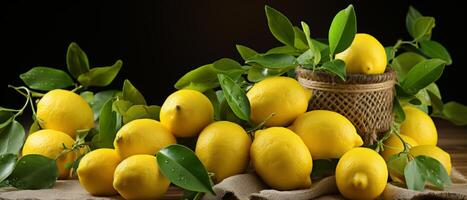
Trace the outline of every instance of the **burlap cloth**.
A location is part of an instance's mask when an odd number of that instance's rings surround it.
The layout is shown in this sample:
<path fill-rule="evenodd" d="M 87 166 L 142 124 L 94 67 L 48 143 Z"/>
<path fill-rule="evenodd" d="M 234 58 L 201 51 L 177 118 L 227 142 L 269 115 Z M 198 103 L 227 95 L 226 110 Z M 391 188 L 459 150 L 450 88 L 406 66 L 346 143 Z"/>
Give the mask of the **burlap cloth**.
<path fill-rule="evenodd" d="M 318 181 L 314 181 L 310 189 L 290 191 L 280 191 L 269 189 L 265 186 L 257 176 L 253 174 L 241 174 L 226 179 L 214 187 L 214 191 L 216 192 L 217 196 L 206 195 L 203 200 L 224 199 L 243 199 L 292 200 L 319 199 L 320 200 L 334 200 L 345 199 L 339 193 L 335 184 L 335 180 L 333 176 L 322 179 Z M 41 190 L 19 190 L 9 187 L 0 189 L 0 200 L 15 200 L 19 199 L 26 200 L 50 200 L 54 199 L 73 200 L 109 200 L 122 199 L 118 196 L 110 197 L 97 197 L 89 195 L 79 184 L 77 180 L 71 181 L 58 181 L 53 188 Z M 451 177 L 454 185 L 448 187 L 443 191 L 439 191 L 427 189 L 423 192 L 418 192 L 409 190 L 389 184 L 386 187 L 380 199 L 467 199 L 467 179 L 454 169 Z"/>
<path fill-rule="evenodd" d="M 224 198 L 229 199 L 237 199 L 244 200 L 248 199 L 255 200 L 306 200 L 310 199 L 331 200 L 345 199 L 339 193 L 336 185 L 334 176 L 327 177 L 317 181 L 314 181 L 311 188 L 302 190 L 288 191 L 280 191 L 269 189 L 254 173 L 233 176 L 223 180 L 222 182 L 213 187 L 217 196 L 207 195 L 202 200 L 215 200 Z M 442 191 L 438 191 L 433 189 L 426 189 L 425 191 L 421 192 L 409 190 L 388 183 L 380 199 L 454 199 L 467 199 L 467 179 L 461 174 L 457 170 L 453 169 L 451 177 L 453 184 Z"/>

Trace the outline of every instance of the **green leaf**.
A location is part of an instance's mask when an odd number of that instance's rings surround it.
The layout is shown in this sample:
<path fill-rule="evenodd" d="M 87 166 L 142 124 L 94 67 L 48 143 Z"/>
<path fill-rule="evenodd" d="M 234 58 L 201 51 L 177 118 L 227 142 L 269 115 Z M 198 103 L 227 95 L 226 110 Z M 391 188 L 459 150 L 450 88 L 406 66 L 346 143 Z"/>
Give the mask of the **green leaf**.
<path fill-rule="evenodd" d="M 74 42 L 72 42 L 68 47 L 67 53 L 66 56 L 66 61 L 68 70 L 73 77 L 78 78 L 80 75 L 85 73 L 89 71 L 89 65 L 88 58 L 85 52 Z"/>
<path fill-rule="evenodd" d="M 174 87 L 177 89 L 189 89 L 196 90 L 201 92 L 218 87 L 219 83 L 217 77 L 217 73 L 212 64 L 208 64 L 197 68 L 187 73 L 181 78 L 177 81 Z"/>
<path fill-rule="evenodd" d="M 1 154 L 0 157 L 0 182 L 2 182 L 11 174 L 15 167 L 17 159 L 17 155 L 15 154 Z"/>
<path fill-rule="evenodd" d="M 34 120 L 34 121 L 31 125 L 28 131 L 28 134 L 31 134 L 40 130 L 41 130 L 41 128 L 38 121 L 35 119 Z"/>
<path fill-rule="evenodd" d="M 121 68 L 123 63 L 121 60 L 117 60 L 112 66 L 101 67 L 97 67 L 93 68 L 87 72 L 82 74 L 78 77 L 78 82 L 87 87 L 90 86 L 96 86 L 103 87 L 108 85 L 111 84 L 114 79 L 115 79 Z"/>
<path fill-rule="evenodd" d="M 435 19 L 432 17 L 427 17 L 423 16 L 418 18 L 417 18 L 414 23 L 413 30 L 413 37 L 415 41 L 429 40 L 431 37 L 432 30 L 435 26 Z"/>
<path fill-rule="evenodd" d="M 248 71 L 248 75 L 247 77 L 249 81 L 254 82 L 258 82 L 265 79 L 265 78 L 275 76 L 279 76 L 285 73 L 289 70 L 288 68 L 280 69 L 270 69 L 259 66 L 254 66 Z"/>
<path fill-rule="evenodd" d="M 251 58 L 252 57 L 256 56 L 258 53 L 254 50 L 248 47 L 241 45 L 236 45 L 236 48 L 241 57 L 245 60 L 247 60 Z"/>
<path fill-rule="evenodd" d="M 137 88 L 133 86 L 133 85 L 129 80 L 125 80 L 124 83 L 122 93 L 123 91 L 123 99 L 126 100 L 127 100 L 136 105 L 147 105 L 146 101 L 143 95 L 139 92 Z"/>
<path fill-rule="evenodd" d="M 19 189 L 40 189 L 51 188 L 54 184 L 58 176 L 58 171 L 55 160 L 48 158 L 44 156 L 40 155 L 30 154 L 32 155 L 26 155 L 19 159 L 14 170 L 10 175 L 7 180 L 9 185 Z"/>
<path fill-rule="evenodd" d="M 329 46 L 331 55 L 334 55 L 343 51 L 349 47 L 353 41 L 354 38 L 357 31 L 357 24 L 356 17 L 353 5 L 349 5 L 346 9 L 344 9 L 337 13 L 332 22 L 329 31 L 329 37 L 328 35 L 329 42 Z"/>
<path fill-rule="evenodd" d="M 322 178 L 325 177 L 329 176 L 334 175 L 336 167 L 338 163 L 339 159 L 320 159 L 316 160 L 313 160 L 313 167 L 311 175 L 312 179 Z"/>
<path fill-rule="evenodd" d="M 212 104 L 214 109 L 214 119 L 216 120 L 220 120 L 220 104 L 219 97 L 215 91 L 213 90 L 208 90 L 204 92 L 204 96 L 205 95 L 208 97 Z M 221 93 L 223 98 L 223 94 L 222 91 L 219 91 L 220 95 Z"/>
<path fill-rule="evenodd" d="M 440 117 L 444 116 L 443 113 L 444 106 L 440 96 L 433 93 L 432 91 L 428 90 L 427 91 L 427 92 L 429 96 L 432 109 L 432 114 L 430 115 Z M 466 124 L 467 122 L 467 117 L 466 118 Z M 466 111 L 466 116 L 467 116 L 467 112 Z"/>
<path fill-rule="evenodd" d="M 392 66 L 395 70 L 399 80 L 403 80 L 408 72 L 417 64 L 425 60 L 426 60 L 426 58 L 416 53 L 412 52 L 404 52 L 393 59 L 392 64 Z"/>
<path fill-rule="evenodd" d="M 78 156 L 73 162 L 71 168 L 72 169 L 71 176 L 76 177 L 77 175 L 77 170 L 79 166 L 81 159 L 87 154 L 82 154 Z"/>
<path fill-rule="evenodd" d="M 116 97 L 122 91 L 114 90 L 105 90 L 107 91 L 102 91 L 95 94 L 92 102 L 91 107 L 93 111 L 94 116 L 94 120 L 100 119 L 99 118 L 100 112 L 103 106 L 106 102 L 114 97 Z"/>
<path fill-rule="evenodd" d="M 437 58 L 442 60 L 446 62 L 447 65 L 451 65 L 452 64 L 452 60 L 450 55 L 446 48 L 441 44 L 435 41 L 431 40 L 424 40 L 420 42 L 420 50 L 426 55 L 431 58 Z"/>
<path fill-rule="evenodd" d="M 289 46 L 278 46 L 280 47 L 275 47 L 269 50 L 264 54 L 262 56 L 272 54 L 286 54 L 294 56 L 297 56 L 301 54 L 301 51 Z M 262 55 L 258 54 L 257 57 L 261 56 Z M 255 58 L 253 57 L 249 58 L 251 59 Z"/>
<path fill-rule="evenodd" d="M 442 113 L 445 119 L 447 119 L 453 123 L 459 126 L 462 126 L 467 125 L 467 106 L 461 104 L 457 102 L 452 101 L 445 104 L 444 104 L 443 108 Z"/>
<path fill-rule="evenodd" d="M 278 11 L 273 8 L 266 5 L 265 10 L 267 18 L 269 28 L 274 37 L 279 41 L 284 44 L 293 47 L 294 45 L 295 37 L 295 33 L 293 29 L 293 27 L 291 23 L 287 17 Z"/>
<path fill-rule="evenodd" d="M 309 55 L 307 56 L 309 57 L 313 57 L 313 62 L 309 63 L 315 66 L 320 63 L 321 57 L 320 50 L 316 47 L 315 46 L 313 40 L 311 39 L 309 26 L 304 22 L 302 21 L 301 23 L 302 27 L 309 49 L 307 50 Z M 311 58 L 310 59 L 311 61 Z"/>
<path fill-rule="evenodd" d="M 393 111 L 395 119 L 394 118 L 395 122 L 402 123 L 405 119 L 405 113 L 402 107 L 398 98 L 396 97 L 394 97 L 393 102 Z"/>
<path fill-rule="evenodd" d="M 94 93 L 90 91 L 84 91 L 80 93 L 80 96 L 91 106 L 92 106 L 94 97 Z"/>
<path fill-rule="evenodd" d="M 214 69 L 224 72 L 229 72 L 235 70 L 237 70 L 244 71 L 239 63 L 232 59 L 228 58 L 223 58 L 214 62 L 213 65 Z"/>
<path fill-rule="evenodd" d="M 24 73 L 19 76 L 27 86 L 33 89 L 38 90 L 45 91 L 49 91 L 55 89 L 71 87 L 74 83 L 70 76 L 65 72 L 61 70 L 56 69 L 47 67 L 35 67 Z"/>
<path fill-rule="evenodd" d="M 416 159 L 414 159 L 407 163 L 407 164 L 404 170 L 405 181 L 408 189 L 413 190 L 422 191 L 424 188 L 425 184 L 425 180 L 422 173 L 425 170 L 423 164 L 422 164 Z"/>
<path fill-rule="evenodd" d="M 225 98 L 230 107 L 235 114 L 237 116 L 241 119 L 247 121 L 249 121 L 250 117 L 250 104 L 248 98 L 247 98 L 245 93 L 240 86 L 235 83 L 231 78 L 225 75 L 221 74 L 218 75 L 218 76 L 221 87 Z"/>
<path fill-rule="evenodd" d="M 445 62 L 441 60 L 437 59 L 429 59 L 421 62 L 417 64 L 410 70 L 402 81 L 401 85 L 404 90 L 410 94 L 416 94 L 420 90 L 426 87 L 430 84 L 434 82 L 441 76 L 445 66 Z"/>
<path fill-rule="evenodd" d="M 303 31 L 297 27 L 295 26 L 293 27 L 294 33 L 294 48 L 298 50 L 304 50 L 308 49 L 307 40 Z"/>
<path fill-rule="evenodd" d="M 424 177 L 427 182 L 431 183 L 436 187 L 439 189 L 444 189 L 445 184 L 446 185 L 450 185 L 451 181 L 449 176 L 446 170 L 442 164 L 437 160 L 431 157 L 429 157 L 421 155 L 422 156 L 418 156 L 414 159 L 422 163 L 426 169 L 426 170 L 423 174 Z"/>
<path fill-rule="evenodd" d="M 322 69 L 331 73 L 332 74 L 336 75 L 341 79 L 345 81 L 346 73 L 345 65 L 344 61 L 337 59 L 325 63 L 319 68 Z"/>
<path fill-rule="evenodd" d="M 394 49 L 393 46 L 388 46 L 390 47 L 385 47 L 385 50 L 387 58 L 387 61 L 389 64 L 392 59 L 392 54 L 394 53 Z"/>
<path fill-rule="evenodd" d="M 191 191 L 204 192 L 209 192 L 214 194 L 209 176 L 207 171 L 201 162 L 197 157 L 192 150 L 184 146 L 176 144 L 172 144 L 160 150 L 156 155 L 159 168 L 163 175 L 172 183 L 180 187 Z"/>
<path fill-rule="evenodd" d="M 152 119 L 159 120 L 159 115 L 161 107 L 156 105 L 147 106 L 145 105 L 132 105 L 126 112 L 123 116 L 123 123 L 125 124 L 133 120 L 138 119 Z"/>
<path fill-rule="evenodd" d="M 131 102 L 124 100 L 120 99 L 113 101 L 113 110 L 115 110 L 119 115 L 123 116 L 133 104 Z"/>
<path fill-rule="evenodd" d="M 277 69 L 280 68 L 286 68 L 295 67 L 297 64 L 295 57 L 291 55 L 285 54 L 269 54 L 265 55 L 259 55 L 254 57 L 249 60 L 246 61 L 246 63 L 255 63 L 267 68 Z"/>
<path fill-rule="evenodd" d="M 415 22 L 418 18 L 422 17 L 422 16 L 419 11 L 414 8 L 415 7 L 410 6 L 408 12 L 406 16 L 406 26 L 407 30 L 411 36 L 415 38 L 414 35 L 414 30 Z"/>
<path fill-rule="evenodd" d="M 95 145 L 99 147 L 100 148 L 113 148 L 113 142 L 115 138 L 115 136 L 121 125 L 121 124 L 118 123 L 117 114 L 112 108 L 113 103 L 113 99 L 110 99 L 105 103 L 100 112 L 99 127 L 98 142 L 99 143 Z"/>
<path fill-rule="evenodd" d="M 15 120 L 11 123 L 0 132 L 0 155 L 10 153 L 14 154 L 18 154 L 24 142 L 25 136 L 25 131 L 23 127 L 20 123 Z"/>
<path fill-rule="evenodd" d="M 4 128 L 11 124 L 11 123 L 14 119 L 14 114 L 12 112 L 6 111 L 0 109 L 0 134 L 1 134 Z"/>
<path fill-rule="evenodd" d="M 390 176 L 393 177 L 404 177 L 404 170 L 408 163 L 409 162 L 408 155 L 407 153 L 397 153 L 399 154 L 395 154 L 390 157 L 387 162 L 388 171 L 395 176 Z M 405 180 L 394 180 L 393 178 L 393 181 L 398 182 L 402 182 Z"/>

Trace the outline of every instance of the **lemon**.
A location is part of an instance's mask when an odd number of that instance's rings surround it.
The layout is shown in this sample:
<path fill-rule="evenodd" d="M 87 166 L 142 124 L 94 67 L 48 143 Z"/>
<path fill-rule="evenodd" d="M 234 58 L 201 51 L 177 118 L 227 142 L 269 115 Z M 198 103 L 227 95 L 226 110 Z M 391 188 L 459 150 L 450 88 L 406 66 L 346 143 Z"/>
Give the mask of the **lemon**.
<path fill-rule="evenodd" d="M 264 124 L 269 127 L 276 126 L 285 126 L 290 124 L 297 117 L 302 113 L 306 112 L 311 95 L 310 91 L 304 88 L 294 79 L 287 77 L 270 77 L 272 78 L 267 78 L 257 83 L 247 92 L 247 96 L 250 102 L 251 108 L 251 120 L 256 124 L 260 124 L 273 114 L 273 116 Z"/>
<path fill-rule="evenodd" d="M 117 166 L 121 160 L 117 152 L 113 149 L 101 148 L 103 149 L 97 149 L 85 155 L 81 160 L 78 167 L 77 172 L 80 184 L 92 195 L 114 195 L 118 192 L 113 188 L 113 184 L 114 172 Z"/>
<path fill-rule="evenodd" d="M 114 145 L 115 149 L 121 157 L 123 159 L 133 155 L 140 154 L 145 154 L 154 155 L 162 148 L 168 145 L 176 143 L 176 139 L 161 123 L 155 120 L 151 119 L 138 119 L 130 122 L 124 125 L 117 133 L 114 141 Z"/>
<path fill-rule="evenodd" d="M 417 108 L 409 106 L 402 107 L 406 117 L 400 128 L 400 133 L 404 135 L 410 136 L 412 138 L 420 145 L 436 145 L 438 137 L 437 131 L 434 123 L 430 116 L 425 113 Z"/>
<path fill-rule="evenodd" d="M 337 187 L 343 196 L 349 199 L 374 199 L 380 195 L 384 191 L 388 177 L 388 173 L 386 164 L 383 158 L 376 152 L 370 149 L 358 147 L 349 151 L 342 156 L 337 165 L 335 174 Z"/>
<path fill-rule="evenodd" d="M 40 100 L 37 105 L 37 117 L 42 127 L 46 129 L 51 129 L 63 132 L 69 135 L 73 138 L 75 138 L 77 130 L 88 129 L 93 128 L 94 124 L 93 115 L 93 111 L 87 102 L 80 96 L 70 91 L 60 89 L 56 89 L 46 93 Z"/>
<path fill-rule="evenodd" d="M 384 73 L 387 63 L 387 59 L 386 52 L 383 45 L 375 38 L 369 34 L 361 33 L 357 33 L 351 45 L 344 51 L 335 55 L 336 59 L 340 59 L 345 62 L 346 68 L 347 73 L 374 74 L 379 74 Z"/>
<path fill-rule="evenodd" d="M 449 154 L 440 148 L 436 146 L 430 145 L 419 145 L 421 146 L 417 146 L 410 149 L 409 153 L 415 157 L 421 155 L 431 157 L 439 161 L 444 167 L 449 175 L 451 174 L 451 168 L 452 170 L 451 162 L 451 158 Z"/>
<path fill-rule="evenodd" d="M 217 183 L 228 177 L 237 174 L 239 174 L 245 171 L 249 163 L 249 153 L 251 141 L 245 130 L 240 126 L 232 122 L 226 121 L 219 121 L 211 124 L 204 129 L 200 134 L 197 141 L 195 150 L 196 154 L 208 171 L 214 173 Z"/>
<path fill-rule="evenodd" d="M 76 159 L 78 152 L 70 152 L 62 154 L 64 150 L 64 146 L 71 149 L 75 141 L 68 135 L 62 132 L 48 129 L 43 129 L 45 130 L 40 130 L 29 135 L 24 144 L 22 152 L 23 156 L 30 154 L 38 154 L 53 159 L 59 157 L 56 161 L 59 174 L 59 179 L 67 179 L 70 174 L 70 169 L 66 169 L 65 165 L 70 164 Z"/>
<path fill-rule="evenodd" d="M 213 106 L 209 99 L 203 93 L 193 90 L 183 89 L 173 93 L 166 99 L 161 108 L 160 115 L 160 122 L 164 125 L 177 137 L 190 137 L 198 135 L 201 130 L 213 121 L 213 117 L 214 111 Z"/>
<path fill-rule="evenodd" d="M 114 177 L 113 186 L 124 199 L 158 199 L 162 197 L 168 189 L 170 182 L 160 173 L 158 164 L 155 156 L 149 155 L 135 155 L 127 158 L 120 163 L 115 170 Z"/>
<path fill-rule="evenodd" d="M 300 136 L 308 148 L 314 160 L 315 159 L 339 158 L 349 150 L 355 147 L 361 146 L 363 142 L 352 123 L 346 118 L 340 114 L 332 111 L 322 110 L 314 110 L 300 115 L 289 128 Z"/>
<path fill-rule="evenodd" d="M 381 152 L 381 154 L 386 161 L 388 161 L 391 156 L 395 154 L 397 154 L 403 151 L 404 150 L 404 146 L 400 138 L 393 134 L 388 139 L 384 141 L 384 151 Z M 400 135 L 403 140 L 407 143 L 408 143 L 409 147 L 410 148 L 418 145 L 418 144 L 415 140 L 408 136 L 404 135 Z"/>
<path fill-rule="evenodd" d="M 258 174 L 266 184 L 275 189 L 282 190 L 290 190 L 310 187 L 311 183 L 310 175 L 312 168 L 312 157 L 303 141 L 293 132 L 287 128 L 279 127 L 272 127 L 264 130 L 257 131 L 250 150 L 250 154 L 253 166 Z"/>

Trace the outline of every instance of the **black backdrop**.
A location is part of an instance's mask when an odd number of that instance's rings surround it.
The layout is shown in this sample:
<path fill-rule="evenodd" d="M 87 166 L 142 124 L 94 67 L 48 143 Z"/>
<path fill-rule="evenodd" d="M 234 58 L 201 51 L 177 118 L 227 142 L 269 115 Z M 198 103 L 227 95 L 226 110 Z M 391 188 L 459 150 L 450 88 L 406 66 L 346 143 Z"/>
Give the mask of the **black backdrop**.
<path fill-rule="evenodd" d="M 235 49 L 235 44 L 244 44 L 260 51 L 266 50 L 279 44 L 268 31 L 263 5 L 268 4 L 284 13 L 297 25 L 302 19 L 310 25 L 313 37 L 327 38 L 327 30 L 335 13 L 353 3 L 357 12 L 358 32 L 365 32 L 374 35 L 385 45 L 394 44 L 398 38 L 409 38 L 405 30 L 405 15 L 409 5 L 414 5 L 422 14 L 436 17 L 436 27 L 433 33 L 433 39 L 441 42 L 449 49 L 454 61 L 453 65 L 447 68 L 439 82 L 445 101 L 452 99 L 467 104 L 467 97 L 464 93 L 466 67 L 464 48 L 467 44 L 465 39 L 466 13 L 460 3 L 452 1 L 363 1 L 321 0 L 273 1 L 259 0 L 225 1 L 216 0 L 170 1 L 130 1 L 20 1 L 6 0 L 0 2 L 0 50 L 0 105 L 17 106 L 21 97 L 7 88 L 7 84 L 22 85 L 18 75 L 34 66 L 53 66 L 65 69 L 65 55 L 68 44 L 72 41 L 77 42 L 87 53 L 92 66 L 112 65 L 115 60 L 121 59 L 125 62 L 119 77 L 113 86 L 120 87 L 124 78 L 130 79 L 143 93 L 151 104 L 161 104 L 167 95 L 173 91 L 173 85 L 186 71 L 223 57 L 229 57 L 241 61 Z"/>

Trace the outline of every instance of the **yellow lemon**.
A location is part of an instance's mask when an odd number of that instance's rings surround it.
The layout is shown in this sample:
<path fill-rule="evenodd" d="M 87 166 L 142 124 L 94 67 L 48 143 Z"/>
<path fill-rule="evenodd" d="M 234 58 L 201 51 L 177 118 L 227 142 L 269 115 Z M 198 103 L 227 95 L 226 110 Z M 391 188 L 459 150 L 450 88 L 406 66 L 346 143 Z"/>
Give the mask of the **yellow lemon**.
<path fill-rule="evenodd" d="M 302 113 L 306 112 L 311 95 L 310 91 L 304 88 L 294 79 L 287 77 L 270 77 L 272 78 L 267 78 L 257 83 L 247 92 L 247 96 L 250 102 L 251 108 L 251 120 L 256 124 L 260 124 L 273 114 L 273 116 L 264 124 L 269 127 L 274 126 L 285 126 L 290 124 L 297 117 Z"/>
<path fill-rule="evenodd" d="M 436 145 L 438 137 L 437 131 L 434 123 L 430 116 L 425 113 L 417 108 L 409 106 L 405 106 L 403 109 L 405 113 L 406 117 L 400 128 L 400 133 L 409 136 L 413 139 L 420 145 Z"/>
<path fill-rule="evenodd" d="M 149 119 L 138 119 L 130 122 L 124 125 L 117 133 L 114 141 L 114 145 L 115 149 L 123 159 L 133 155 L 140 154 L 144 154 L 155 155 L 159 150 L 168 145 L 176 143 L 175 137 L 159 122 L 155 120 Z"/>
<path fill-rule="evenodd" d="M 43 129 L 45 130 L 40 130 L 29 135 L 24 144 L 22 152 L 23 156 L 30 154 L 38 154 L 53 159 L 59 157 L 56 161 L 60 179 L 67 179 L 70 174 L 70 169 L 66 169 L 67 162 L 69 165 L 76 159 L 78 152 L 72 152 L 64 153 L 64 146 L 71 149 L 75 141 L 68 135 L 62 132 L 48 129 Z"/>
<path fill-rule="evenodd" d="M 102 148 L 93 151 L 85 155 L 81 160 L 78 167 L 77 172 L 80 184 L 92 195 L 114 195 L 118 193 L 113 187 L 114 172 L 117 166 L 121 160 L 117 152 L 113 149 Z"/>
<path fill-rule="evenodd" d="M 341 194 L 348 199 L 374 199 L 380 195 L 384 191 L 388 177 L 388 173 L 386 164 L 383 158 L 376 152 L 371 149 L 358 147 L 349 151 L 342 156 L 337 165 L 335 175 L 336 179 L 336 183 Z"/>
<path fill-rule="evenodd" d="M 310 187 L 311 183 L 310 175 L 312 168 L 312 157 L 303 141 L 293 132 L 287 128 L 279 127 L 273 127 L 263 130 L 257 131 L 250 150 L 251 161 L 257 173 L 267 185 L 275 189 L 282 190 L 290 190 Z"/>
<path fill-rule="evenodd" d="M 332 111 L 322 110 L 314 110 L 300 115 L 289 128 L 300 136 L 308 148 L 314 160 L 316 159 L 339 158 L 349 150 L 355 147 L 361 146 L 363 142 L 352 123 L 346 118 L 340 114 Z"/>
<path fill-rule="evenodd" d="M 344 61 L 346 66 L 347 73 L 374 74 L 379 74 L 384 73 L 387 63 L 387 59 L 386 52 L 383 45 L 375 38 L 369 34 L 361 33 L 357 33 L 351 45 L 347 49 L 340 53 L 336 54 L 336 58 Z"/>
<path fill-rule="evenodd" d="M 386 140 L 385 140 L 383 144 L 384 151 L 381 152 L 381 154 L 386 161 L 388 161 L 391 156 L 395 154 L 397 154 L 403 151 L 404 147 L 402 142 L 399 137 L 393 134 Z M 409 145 L 409 149 L 411 147 L 417 146 L 418 144 L 415 140 L 408 136 L 404 135 L 400 135 L 403 140 Z"/>
<path fill-rule="evenodd" d="M 245 171 L 249 163 L 249 153 L 251 141 L 245 130 L 240 126 L 232 122 L 226 121 L 219 121 L 211 124 L 204 129 L 200 134 L 197 141 L 195 150 L 196 154 L 209 172 L 213 172 L 215 175 L 216 181 L 219 182 L 228 177 L 237 174 L 239 174 Z"/>
<path fill-rule="evenodd" d="M 158 164 L 155 156 L 149 155 L 135 155 L 127 158 L 120 163 L 115 170 L 114 177 L 113 186 L 123 198 L 131 200 L 132 199 L 158 199 L 162 197 L 168 189 L 170 182 L 160 173 Z"/>
<path fill-rule="evenodd" d="M 451 162 L 451 158 L 449 154 L 440 148 L 436 146 L 430 145 L 419 145 L 421 146 L 417 146 L 410 149 L 409 153 L 415 157 L 421 155 L 431 157 L 439 161 L 444 167 L 449 175 L 451 174 L 451 168 L 452 170 Z"/>
<path fill-rule="evenodd" d="M 40 100 L 37 105 L 37 116 L 43 128 L 47 129 L 51 129 L 63 132 L 69 135 L 73 138 L 75 138 L 77 130 L 93 128 L 94 125 L 93 112 L 88 103 L 80 96 L 70 91 L 60 89 L 56 89 L 46 93 Z"/>
<path fill-rule="evenodd" d="M 213 115 L 214 111 L 213 106 L 209 99 L 203 93 L 193 90 L 183 89 L 173 93 L 166 99 L 161 108 L 160 115 L 160 120 L 176 137 L 192 137 L 198 135 L 201 130 L 213 121 Z"/>

